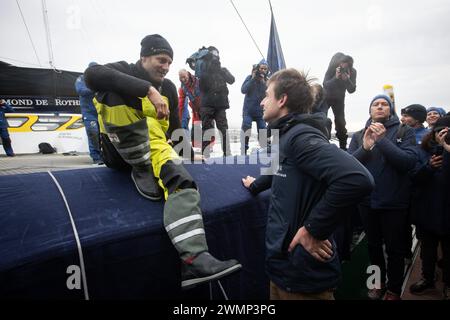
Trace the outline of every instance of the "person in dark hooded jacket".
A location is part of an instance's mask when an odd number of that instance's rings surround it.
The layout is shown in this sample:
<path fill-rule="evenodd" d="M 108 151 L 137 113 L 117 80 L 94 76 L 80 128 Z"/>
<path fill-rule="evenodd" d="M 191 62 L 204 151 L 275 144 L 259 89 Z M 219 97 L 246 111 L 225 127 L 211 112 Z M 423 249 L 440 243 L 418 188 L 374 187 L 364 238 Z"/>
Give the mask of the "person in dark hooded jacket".
<path fill-rule="evenodd" d="M 323 84 L 326 94 L 326 102 L 332 109 L 334 114 L 335 122 L 336 136 L 339 140 L 340 147 L 345 150 L 347 146 L 347 134 L 344 107 L 345 109 L 345 92 L 353 93 L 356 89 L 356 79 L 357 73 L 355 68 L 353 68 L 353 58 L 338 51 L 332 58 L 325 75 Z"/>
<path fill-rule="evenodd" d="M 241 181 L 254 194 L 271 187 L 271 199 L 266 232 L 266 269 L 270 279 L 270 299 L 333 299 L 333 291 L 339 282 L 341 273 L 340 264 L 332 234 L 347 215 L 346 208 L 355 205 L 371 192 L 374 183 L 370 174 L 356 159 L 329 142 L 326 136 L 325 122 L 326 118 L 322 113 L 310 114 L 313 99 L 310 84 L 305 75 L 294 69 L 287 69 L 276 72 L 269 80 L 265 98 L 261 104 L 264 110 L 264 118 L 276 137 L 275 131 L 279 133 L 279 167 L 273 175 L 262 175 L 258 179 L 248 176 Z M 273 141 L 274 150 L 277 144 Z"/>
<path fill-rule="evenodd" d="M 368 293 L 370 299 L 381 299 L 387 288 L 385 299 L 389 300 L 400 299 L 401 288 L 403 283 L 404 259 L 406 250 L 405 235 L 408 208 L 410 203 L 410 180 L 407 172 L 415 166 L 417 159 L 415 149 L 415 135 L 413 129 L 407 126 L 401 127 L 398 117 L 395 113 L 392 102 L 386 94 L 374 96 L 369 107 L 370 117 L 364 129 L 355 133 L 352 138 L 348 151 L 366 167 L 372 174 L 375 181 L 375 188 L 369 197 L 359 207 L 368 238 L 370 264 L 380 267 L 381 279 L 375 288 L 371 288 Z M 387 260 L 387 266 L 384 258 L 383 242 L 386 246 Z M 386 286 L 386 273 L 389 281 Z M 399 135 L 400 127 L 403 133 Z"/>
<path fill-rule="evenodd" d="M 243 120 L 241 128 L 243 136 L 241 139 L 241 154 L 246 154 L 249 147 L 249 139 L 251 135 L 252 122 L 255 121 L 257 125 L 258 135 L 258 139 L 261 130 L 266 128 L 266 124 L 263 118 L 263 112 L 260 104 L 264 97 L 265 97 L 266 83 L 268 79 L 268 65 L 264 59 L 254 66 L 251 75 L 247 76 L 241 88 L 241 92 L 245 95 L 243 109 Z"/>
<path fill-rule="evenodd" d="M 419 150 L 419 160 L 412 174 L 414 187 L 416 192 L 412 199 L 412 219 L 416 227 L 418 237 L 421 242 L 422 278 L 410 286 L 410 292 L 419 295 L 424 294 L 431 290 L 435 290 L 435 268 L 437 260 L 438 245 L 441 244 L 443 259 L 443 281 L 445 286 L 443 293 L 444 299 L 450 299 L 450 174 L 450 143 L 446 143 L 445 136 L 449 135 L 450 115 L 438 119 L 432 131 L 425 136 Z"/>

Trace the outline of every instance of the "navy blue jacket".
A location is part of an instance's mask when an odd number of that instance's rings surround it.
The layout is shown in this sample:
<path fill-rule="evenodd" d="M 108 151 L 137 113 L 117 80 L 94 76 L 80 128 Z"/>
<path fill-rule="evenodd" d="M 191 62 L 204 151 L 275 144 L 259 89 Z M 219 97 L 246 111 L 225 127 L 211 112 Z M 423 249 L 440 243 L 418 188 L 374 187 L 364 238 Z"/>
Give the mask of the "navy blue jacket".
<path fill-rule="evenodd" d="M 271 186 L 271 197 L 266 234 L 266 266 L 270 279 L 278 286 L 289 292 L 301 292 L 305 293 L 320 292 L 336 287 L 340 278 L 340 264 L 332 234 L 347 213 L 343 208 L 355 205 L 372 191 L 373 181 L 370 174 L 357 160 L 328 141 L 325 135 L 324 123 L 326 119 L 323 114 L 289 114 L 270 125 L 270 129 L 280 129 L 279 159 L 280 161 L 278 171 L 272 176 L 261 176 L 252 185 L 250 191 L 260 191 Z M 333 244 L 333 255 L 330 260 L 324 263 L 317 260 L 306 251 L 300 244 L 289 254 L 287 249 L 294 236 L 303 225 L 313 237 L 323 240 L 328 238 Z"/>
<path fill-rule="evenodd" d="M 246 113 L 254 117 L 261 117 L 262 119 L 263 114 L 263 110 L 260 105 L 265 96 L 266 87 L 266 83 L 257 79 L 253 79 L 251 75 L 248 75 L 241 87 L 241 92 L 245 95 L 243 109 L 244 113 Z"/>
<path fill-rule="evenodd" d="M 83 74 L 76 79 L 75 85 L 75 89 L 79 96 L 81 112 L 84 120 L 89 121 L 94 121 L 92 120 L 98 121 L 98 115 L 93 103 L 93 99 L 96 94 L 88 88 L 85 83 Z"/>
<path fill-rule="evenodd" d="M 422 148 L 418 148 L 419 160 L 415 168 L 412 172 L 412 176 L 414 189 L 414 193 L 411 206 L 412 214 L 412 222 L 420 229 L 439 236 L 450 236 L 450 154 L 444 150 L 443 156 L 444 158 L 442 167 L 438 169 L 432 168 L 429 164 L 429 160 L 436 150 L 436 146 L 428 152 Z"/>
<path fill-rule="evenodd" d="M 5 116 L 5 113 L 12 112 L 16 111 L 8 104 L 6 103 L 0 105 L 0 128 L 8 128 L 8 123 Z"/>
<path fill-rule="evenodd" d="M 353 134 L 348 150 L 348 152 L 360 161 L 371 173 L 375 181 L 375 188 L 370 197 L 363 204 L 374 209 L 405 209 L 409 207 L 410 201 L 410 192 L 411 182 L 408 173 L 415 166 L 417 159 L 415 148 L 415 137 L 414 130 L 408 126 L 405 130 L 403 137 L 397 140 L 397 133 L 400 123 L 397 117 L 393 116 L 384 125 L 386 128 L 386 133 L 384 137 L 377 141 L 372 151 L 365 151 L 362 147 L 362 143 L 365 130 L 370 124 L 372 120 L 368 120 L 364 129 Z"/>

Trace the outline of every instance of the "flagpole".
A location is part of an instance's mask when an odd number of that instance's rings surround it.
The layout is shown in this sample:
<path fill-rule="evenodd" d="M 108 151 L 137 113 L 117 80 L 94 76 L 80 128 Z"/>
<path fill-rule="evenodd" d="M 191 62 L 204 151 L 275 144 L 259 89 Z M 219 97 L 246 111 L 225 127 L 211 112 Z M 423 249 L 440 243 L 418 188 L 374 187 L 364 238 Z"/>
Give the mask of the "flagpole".
<path fill-rule="evenodd" d="M 230 0 L 230 2 L 234 8 L 238 15 L 251 38 L 254 44 L 261 55 L 264 60 L 265 58 L 259 47 L 256 42 L 247 26 L 246 25 L 238 10 L 237 9 L 232 0 Z"/>
<path fill-rule="evenodd" d="M 281 69 L 286 68 L 284 57 L 282 50 L 281 45 L 276 26 L 272 5 L 270 0 L 268 0 L 271 12 L 271 21 L 269 41 L 269 45 L 267 57 L 267 61 L 271 72 L 275 72 Z"/>

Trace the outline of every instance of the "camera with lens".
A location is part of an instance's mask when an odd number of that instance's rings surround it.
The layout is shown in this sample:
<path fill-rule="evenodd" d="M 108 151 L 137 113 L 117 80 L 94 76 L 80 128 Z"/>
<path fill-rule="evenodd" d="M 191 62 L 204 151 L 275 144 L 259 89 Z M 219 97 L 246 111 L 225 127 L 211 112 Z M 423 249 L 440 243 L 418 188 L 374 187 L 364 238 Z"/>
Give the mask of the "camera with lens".
<path fill-rule="evenodd" d="M 446 144 L 450 145 L 450 131 L 448 131 L 445 136 L 444 140 Z"/>
<path fill-rule="evenodd" d="M 443 146 L 439 145 L 438 145 L 435 150 L 434 155 L 437 156 L 441 156 L 443 154 L 444 150 Z"/>
<path fill-rule="evenodd" d="M 444 137 L 444 141 L 445 143 L 450 145 L 450 130 L 448 130 Z M 445 127 L 439 127 L 435 128 L 435 133 L 439 133 L 438 134 L 443 130 L 444 130 Z"/>
<path fill-rule="evenodd" d="M 342 74 L 346 73 L 347 74 L 349 73 L 349 69 L 346 67 L 339 67 L 339 72 Z"/>
<path fill-rule="evenodd" d="M 255 77 L 260 77 L 261 75 L 260 71 L 259 70 L 259 64 L 254 64 L 252 68 L 252 74 L 255 73 Z"/>

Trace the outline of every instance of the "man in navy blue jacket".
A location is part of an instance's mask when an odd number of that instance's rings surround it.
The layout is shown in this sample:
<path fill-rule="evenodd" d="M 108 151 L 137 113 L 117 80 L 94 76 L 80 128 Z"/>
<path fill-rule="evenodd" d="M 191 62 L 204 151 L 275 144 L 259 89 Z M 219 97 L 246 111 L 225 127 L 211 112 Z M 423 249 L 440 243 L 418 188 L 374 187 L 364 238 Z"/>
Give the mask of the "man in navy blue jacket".
<path fill-rule="evenodd" d="M 16 156 L 15 155 L 11 145 L 11 141 L 8 130 L 8 123 L 4 114 L 10 112 L 14 112 L 14 109 L 7 103 L 3 100 L 1 100 L 0 103 L 0 137 L 2 141 L 3 147 L 7 156 L 12 157 Z"/>
<path fill-rule="evenodd" d="M 400 299 L 404 268 L 404 259 L 406 251 L 405 234 L 408 208 L 410 203 L 410 179 L 408 173 L 415 166 L 417 159 L 415 148 L 415 135 L 413 129 L 406 126 L 402 128 L 393 106 L 391 99 L 385 95 L 377 95 L 372 99 L 369 109 L 370 117 L 364 129 L 353 135 L 348 151 L 362 163 L 371 173 L 375 181 L 375 188 L 372 193 L 359 208 L 368 238 L 369 256 L 372 265 L 379 266 L 381 273 L 380 284 L 375 288 L 369 290 L 368 295 L 370 299 L 381 299 L 384 293 L 388 289 L 384 298 L 388 300 L 396 300 Z M 385 244 L 387 256 L 387 267 L 384 259 L 383 244 Z M 386 285 L 386 273 L 389 281 Z"/>
<path fill-rule="evenodd" d="M 270 291 L 271 299 L 333 299 L 333 290 L 337 286 L 341 273 L 340 264 L 332 234 L 348 213 L 345 208 L 355 205 L 371 192 L 373 183 L 370 173 L 354 158 L 327 141 L 324 114 L 310 114 L 313 100 L 310 83 L 303 74 L 294 69 L 286 69 L 276 73 L 270 78 L 264 99 L 261 104 L 264 110 L 264 118 L 269 124 L 269 129 L 279 131 L 279 168 L 273 175 L 265 175 L 255 179 L 249 176 L 243 179 L 243 184 L 254 194 L 271 187 L 271 199 L 266 234 L 266 267 L 270 280 Z"/>
<path fill-rule="evenodd" d="M 245 96 L 243 108 L 243 120 L 241 128 L 242 132 L 241 145 L 241 154 L 246 154 L 249 147 L 249 139 L 251 135 L 252 122 L 255 121 L 256 123 L 259 137 L 260 130 L 266 128 L 266 124 L 263 118 L 263 112 L 260 104 L 264 97 L 265 96 L 266 84 L 268 77 L 268 67 L 267 62 L 263 59 L 252 69 L 252 74 L 247 77 L 241 87 L 241 91 Z"/>
<path fill-rule="evenodd" d="M 79 96 L 81 112 L 87 135 L 90 155 L 95 165 L 96 164 L 103 164 L 100 149 L 99 127 L 98 120 L 98 115 L 93 103 L 93 100 L 95 93 L 88 88 L 85 83 L 84 79 L 84 75 L 80 75 L 77 79 L 75 83 L 75 88 Z M 90 67 L 98 63 L 92 62 L 88 65 Z"/>

